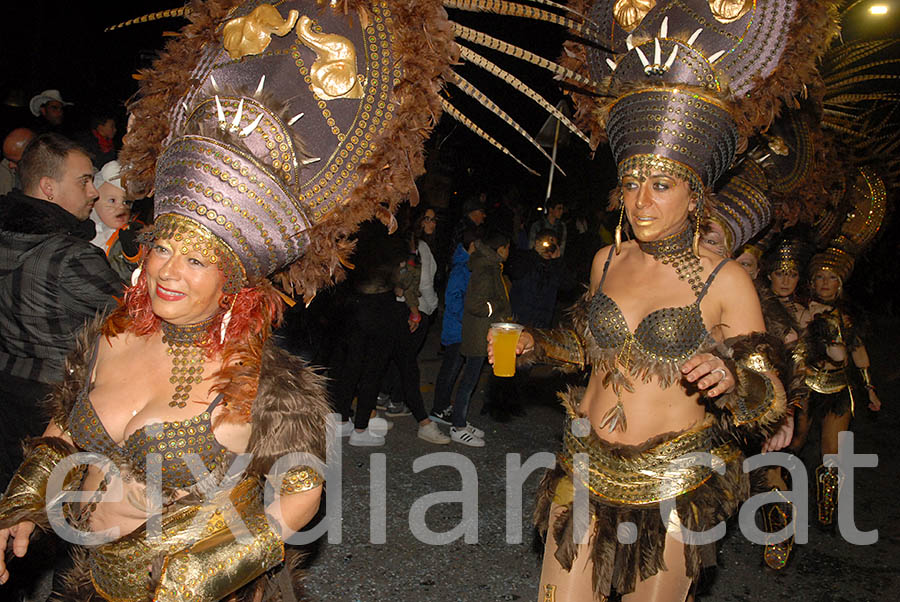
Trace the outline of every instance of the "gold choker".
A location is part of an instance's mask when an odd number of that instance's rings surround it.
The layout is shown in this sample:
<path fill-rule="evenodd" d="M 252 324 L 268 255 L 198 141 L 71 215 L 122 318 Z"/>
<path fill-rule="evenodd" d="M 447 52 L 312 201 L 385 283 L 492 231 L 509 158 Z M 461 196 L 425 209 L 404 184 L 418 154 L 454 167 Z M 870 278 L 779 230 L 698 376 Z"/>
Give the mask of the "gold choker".
<path fill-rule="evenodd" d="M 703 282 L 700 276 L 702 269 L 699 259 L 693 254 L 692 245 L 693 236 L 690 228 L 686 226 L 682 231 L 659 240 L 653 241 L 644 241 L 638 240 L 638 245 L 643 252 L 650 255 L 665 265 L 672 264 L 680 280 L 687 280 L 696 296 L 702 291 Z"/>
<path fill-rule="evenodd" d="M 169 382 L 176 386 L 170 403 L 170 407 L 184 408 L 187 404 L 192 386 L 201 382 L 204 368 L 204 351 L 202 344 L 208 340 L 208 329 L 214 317 L 200 323 L 185 325 L 176 325 L 163 321 L 161 325 L 163 333 L 162 340 L 167 346 L 167 354 L 171 357 L 172 367 Z"/>

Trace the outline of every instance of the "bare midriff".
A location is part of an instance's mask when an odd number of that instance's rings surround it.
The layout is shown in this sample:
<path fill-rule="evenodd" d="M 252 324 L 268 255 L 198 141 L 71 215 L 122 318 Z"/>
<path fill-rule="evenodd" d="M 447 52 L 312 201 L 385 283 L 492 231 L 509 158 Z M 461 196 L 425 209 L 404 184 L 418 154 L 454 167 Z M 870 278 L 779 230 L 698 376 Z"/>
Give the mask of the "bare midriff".
<path fill-rule="evenodd" d="M 612 387 L 604 388 L 602 383 L 604 372 L 593 371 L 580 404 L 580 412 L 588 417 L 597 436 L 606 442 L 618 444 L 638 445 L 660 434 L 683 431 L 700 422 L 705 417 L 705 409 L 699 400 L 699 394 L 688 395 L 681 384 L 677 383 L 663 389 L 655 379 L 645 382 L 635 377 L 629 377 L 635 392 L 622 391 L 622 400 L 627 421 L 627 430 L 609 432 L 608 428 L 599 428 L 603 415 L 616 406 L 618 399 Z"/>

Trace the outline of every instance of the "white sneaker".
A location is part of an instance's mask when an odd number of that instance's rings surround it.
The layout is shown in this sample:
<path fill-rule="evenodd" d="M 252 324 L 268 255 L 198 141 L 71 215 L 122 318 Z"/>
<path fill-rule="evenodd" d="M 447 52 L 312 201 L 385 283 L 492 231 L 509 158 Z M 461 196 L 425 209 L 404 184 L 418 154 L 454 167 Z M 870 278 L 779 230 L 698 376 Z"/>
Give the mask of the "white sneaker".
<path fill-rule="evenodd" d="M 337 422 L 337 432 L 340 437 L 349 437 L 354 430 L 354 425 L 352 421 L 348 420 L 349 421 Z"/>
<path fill-rule="evenodd" d="M 430 423 L 418 427 L 418 436 L 419 438 L 434 444 L 449 444 L 452 439 L 440 430 L 435 422 L 428 422 Z"/>
<path fill-rule="evenodd" d="M 458 429 L 455 427 L 451 427 L 450 432 L 450 436 L 453 441 L 466 445 L 474 447 L 481 447 L 485 446 L 485 440 L 475 436 L 465 428 Z"/>
<path fill-rule="evenodd" d="M 368 430 L 371 430 L 375 434 L 383 437 L 386 435 L 387 431 L 393 428 L 393 422 L 379 416 L 370 417 L 368 424 Z"/>
<path fill-rule="evenodd" d="M 374 433 L 369 429 L 361 432 L 356 430 L 352 432 L 349 438 L 349 446 L 368 447 L 383 446 L 385 443 L 385 437 Z"/>
<path fill-rule="evenodd" d="M 465 430 L 474 436 L 480 438 L 484 439 L 485 432 L 471 424 L 472 423 L 468 423 Z"/>

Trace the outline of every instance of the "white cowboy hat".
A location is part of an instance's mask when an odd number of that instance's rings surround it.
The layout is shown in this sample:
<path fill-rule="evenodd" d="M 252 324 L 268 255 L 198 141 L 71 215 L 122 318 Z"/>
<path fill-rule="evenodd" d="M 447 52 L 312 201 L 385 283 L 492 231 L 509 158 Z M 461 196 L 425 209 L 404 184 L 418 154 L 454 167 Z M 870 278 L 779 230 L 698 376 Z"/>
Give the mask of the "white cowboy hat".
<path fill-rule="evenodd" d="M 36 117 L 40 115 L 40 110 L 42 106 L 51 101 L 57 101 L 65 105 L 72 105 L 74 104 L 63 100 L 59 91 L 55 89 L 48 89 L 33 97 L 29 103 L 29 107 L 32 114 Z"/>

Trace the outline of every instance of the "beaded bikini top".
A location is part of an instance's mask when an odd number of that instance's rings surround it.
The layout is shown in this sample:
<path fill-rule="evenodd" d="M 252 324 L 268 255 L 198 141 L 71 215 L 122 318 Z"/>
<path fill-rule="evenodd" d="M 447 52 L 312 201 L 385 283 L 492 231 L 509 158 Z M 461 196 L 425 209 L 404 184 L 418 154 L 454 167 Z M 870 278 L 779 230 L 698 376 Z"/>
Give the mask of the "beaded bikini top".
<path fill-rule="evenodd" d="M 75 401 L 68 420 L 69 430 L 74 443 L 82 450 L 102 454 L 117 464 L 129 466 L 138 478 L 145 479 L 147 458 L 150 453 L 160 454 L 162 485 L 164 490 L 183 489 L 196 485 L 196 479 L 189 469 L 185 457 L 188 453 L 198 455 L 207 471 L 213 471 L 224 463 L 229 452 L 215 438 L 211 423 L 211 414 L 224 396 L 220 393 L 202 413 L 182 421 L 165 422 L 147 425 L 134 432 L 120 445 L 115 442 L 98 417 L 89 397 L 91 382 L 90 376 Z M 99 343 L 94 349 L 88 372 L 92 376 L 96 362 Z"/>
<path fill-rule="evenodd" d="M 717 265 L 699 292 L 694 303 L 680 307 L 666 307 L 653 311 L 642 319 L 634 332 L 630 330 L 621 310 L 614 300 L 603 292 L 603 286 L 614 249 L 611 248 L 604 267 L 599 287 L 592 297 L 585 297 L 586 307 L 585 323 L 579 329 L 587 337 L 589 354 L 611 372 L 613 377 L 617 375 L 626 376 L 619 371 L 619 366 L 623 366 L 629 376 L 638 377 L 645 381 L 656 375 L 665 387 L 680 379 L 680 366 L 704 347 L 715 343 L 704 324 L 700 304 L 718 272 L 728 260 L 724 260 Z M 630 389 L 627 379 L 609 378 L 615 387 L 623 385 Z"/>

